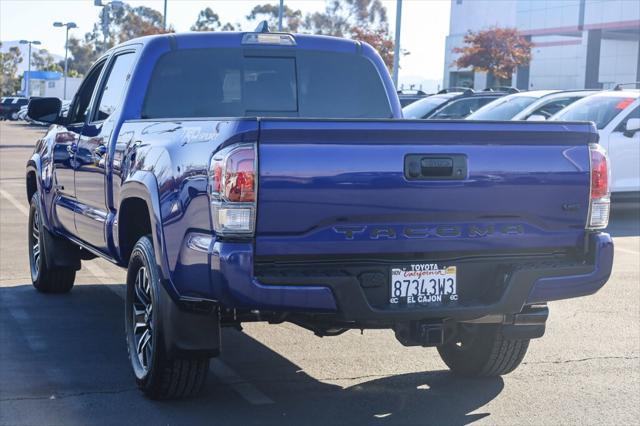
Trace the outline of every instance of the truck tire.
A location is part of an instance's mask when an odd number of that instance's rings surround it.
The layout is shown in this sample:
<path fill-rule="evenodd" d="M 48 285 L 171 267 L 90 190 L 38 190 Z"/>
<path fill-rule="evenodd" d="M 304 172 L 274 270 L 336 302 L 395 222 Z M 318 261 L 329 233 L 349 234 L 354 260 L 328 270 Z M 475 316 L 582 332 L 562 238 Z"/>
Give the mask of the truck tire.
<path fill-rule="evenodd" d="M 504 338 L 501 332 L 501 325 L 478 325 L 458 324 L 457 329 L 457 334 L 452 340 L 438 347 L 438 351 L 442 359 L 455 375 L 470 377 L 494 377 L 508 374 L 519 366 L 525 355 L 529 344 L 529 339 L 515 340 L 509 340 Z"/>
<path fill-rule="evenodd" d="M 154 255 L 153 245 L 150 236 L 144 236 L 139 239 L 133 249 L 128 266 L 125 317 L 125 326 L 128 352 L 138 386 L 146 396 L 152 399 L 177 399 L 195 396 L 202 391 L 208 374 L 209 358 L 196 354 L 192 356 L 185 352 L 169 357 L 163 340 L 165 332 L 161 314 L 160 273 Z"/>
<path fill-rule="evenodd" d="M 42 209 L 40 203 L 39 192 L 35 192 L 31 199 L 30 205 L 28 225 L 28 235 L 30 271 L 33 286 L 39 291 L 45 293 L 67 293 L 73 288 L 76 273 L 76 269 L 72 267 L 53 266 L 53 262 L 48 259 L 49 253 L 45 244 L 44 232 L 47 232 L 42 223 Z"/>

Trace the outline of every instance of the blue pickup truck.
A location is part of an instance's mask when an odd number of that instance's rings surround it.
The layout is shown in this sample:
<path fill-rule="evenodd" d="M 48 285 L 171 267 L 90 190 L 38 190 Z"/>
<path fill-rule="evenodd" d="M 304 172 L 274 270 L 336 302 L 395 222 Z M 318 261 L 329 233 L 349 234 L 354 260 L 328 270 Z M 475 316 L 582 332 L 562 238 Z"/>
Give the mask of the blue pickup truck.
<path fill-rule="evenodd" d="M 178 398 L 196 394 L 204 385 L 210 358 L 221 353 L 221 327 L 239 327 L 247 321 L 291 322 L 322 336 L 337 335 L 351 329 L 391 329 L 403 346 L 433 346 L 455 374 L 493 377 L 511 372 L 522 361 L 531 339 L 543 336 L 548 312 L 546 302 L 594 293 L 609 279 L 614 246 L 605 229 L 609 211 L 608 165 L 593 124 L 584 122 L 492 122 L 403 120 L 397 94 L 379 55 L 366 43 L 320 36 L 260 32 L 170 34 L 135 39 L 111 49 L 89 70 L 65 118 L 60 116 L 60 101 L 54 98 L 34 99 L 29 106 L 30 118 L 51 124 L 26 166 L 26 191 L 30 206 L 28 239 L 32 284 L 42 293 L 68 293 L 83 261 L 99 256 L 127 269 L 125 330 L 130 361 L 139 387 L 151 398 Z"/>

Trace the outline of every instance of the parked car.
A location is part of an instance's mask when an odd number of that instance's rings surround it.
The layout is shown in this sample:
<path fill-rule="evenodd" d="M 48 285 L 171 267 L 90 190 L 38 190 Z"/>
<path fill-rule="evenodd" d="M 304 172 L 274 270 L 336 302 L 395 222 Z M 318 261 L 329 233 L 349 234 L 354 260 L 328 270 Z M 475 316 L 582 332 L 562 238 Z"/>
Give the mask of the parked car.
<path fill-rule="evenodd" d="M 472 90 L 468 90 L 447 100 L 436 109 L 424 117 L 427 119 L 463 119 L 479 109 L 483 106 L 508 94 L 504 92 L 487 91 L 475 92 Z"/>
<path fill-rule="evenodd" d="M 466 119 L 473 120 L 511 120 L 514 116 L 537 100 L 547 95 L 559 92 L 556 90 L 538 90 L 536 91 L 531 91 L 514 93 L 494 100 L 466 117 Z"/>
<path fill-rule="evenodd" d="M 584 89 L 586 90 L 562 91 L 554 92 L 541 97 L 513 116 L 512 120 L 544 121 L 576 101 L 599 92 L 598 90 L 594 90 Z"/>
<path fill-rule="evenodd" d="M 52 124 L 38 141 L 26 168 L 26 195 L 30 203 L 28 249 L 32 285 L 42 293 L 70 292 L 82 261 L 98 255 L 126 269 L 125 334 L 131 364 L 139 387 L 152 398 L 184 397 L 198 393 L 207 377 L 209 358 L 221 353 L 220 329 L 254 321 L 295 323 L 321 336 L 334 336 L 351 329 L 392 329 L 403 346 L 436 346 L 442 359 L 455 373 L 470 376 L 497 376 L 511 372 L 521 363 L 531 339 L 543 336 L 548 312 L 547 301 L 592 294 L 605 284 L 612 270 L 613 242 L 603 230 L 608 219 L 607 159 L 596 143 L 596 128 L 588 122 L 511 122 L 501 123 L 404 121 L 395 88 L 380 55 L 367 43 L 328 37 L 269 33 L 206 32 L 149 36 L 129 41 L 108 51 L 90 68 L 65 118 L 60 118 L 61 102 L 56 97 L 31 101 L 28 116 Z M 486 93 L 459 98 L 463 100 L 490 96 Z"/>
<path fill-rule="evenodd" d="M 28 104 L 28 99 L 24 97 L 5 97 L 0 104 L 0 116 L 4 119 L 13 120 L 17 120 L 17 113 L 21 107 Z"/>
<path fill-rule="evenodd" d="M 640 202 L 640 90 L 612 90 L 598 93 L 587 97 L 575 102 L 551 117 L 551 120 L 562 121 L 573 121 L 577 120 L 594 122 L 598 130 L 599 136 L 599 143 L 607 152 L 611 162 L 611 182 L 612 200 L 619 202 Z"/>
<path fill-rule="evenodd" d="M 411 119 L 422 119 L 426 117 L 449 100 L 462 94 L 459 92 L 449 92 L 445 93 L 437 94 L 423 98 L 403 107 L 402 112 L 404 118 Z"/>
<path fill-rule="evenodd" d="M 537 90 L 512 94 L 496 100 L 484 106 L 466 118 L 472 120 L 520 120 L 543 121 L 573 102 L 586 96 L 596 93 L 598 91 L 592 90 L 562 91 L 555 90 Z"/>
<path fill-rule="evenodd" d="M 400 103 L 402 107 L 409 105 L 413 103 L 418 100 L 422 99 L 430 95 L 421 90 L 399 90 L 397 92 Z"/>

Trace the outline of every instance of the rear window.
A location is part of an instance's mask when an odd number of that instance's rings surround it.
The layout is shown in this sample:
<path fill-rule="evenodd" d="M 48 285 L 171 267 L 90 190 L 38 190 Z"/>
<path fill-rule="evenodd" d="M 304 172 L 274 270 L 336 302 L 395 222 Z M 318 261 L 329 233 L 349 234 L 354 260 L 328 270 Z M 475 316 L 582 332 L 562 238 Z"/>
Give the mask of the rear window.
<path fill-rule="evenodd" d="M 552 117 L 553 120 L 568 121 L 593 121 L 598 129 L 602 129 L 621 112 L 635 101 L 636 98 L 627 96 L 590 96 L 582 99 L 573 103 Z"/>
<path fill-rule="evenodd" d="M 479 120 L 509 120 L 525 108 L 534 102 L 538 98 L 518 95 L 519 96 L 509 96 L 498 99 L 486 105 L 471 115 L 468 119 Z"/>
<path fill-rule="evenodd" d="M 142 110 L 142 118 L 217 117 L 240 117 L 263 116 L 331 118 L 392 118 L 391 107 L 381 79 L 374 65 L 365 57 L 355 54 L 313 51 L 289 51 L 274 50 L 272 55 L 263 51 L 256 53 L 250 49 L 186 49 L 169 52 L 160 58 L 152 74 Z"/>

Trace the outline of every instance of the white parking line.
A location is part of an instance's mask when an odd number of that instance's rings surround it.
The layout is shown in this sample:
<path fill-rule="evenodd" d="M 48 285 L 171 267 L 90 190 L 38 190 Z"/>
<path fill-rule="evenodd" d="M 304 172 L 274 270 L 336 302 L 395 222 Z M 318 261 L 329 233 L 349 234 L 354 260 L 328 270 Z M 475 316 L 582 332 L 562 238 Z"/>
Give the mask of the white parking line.
<path fill-rule="evenodd" d="M 268 397 L 250 383 L 244 380 L 227 365 L 219 359 L 216 358 L 211 360 L 210 365 L 210 371 L 220 379 L 225 384 L 231 387 L 247 401 L 254 405 L 274 404 L 274 401 Z"/>
<path fill-rule="evenodd" d="M 634 254 L 638 256 L 640 256 L 640 251 L 636 251 L 631 249 L 624 248 L 617 246 L 615 246 L 615 251 L 620 251 L 625 253 Z"/>
<path fill-rule="evenodd" d="M 218 358 L 211 359 L 209 370 L 223 383 L 229 386 L 237 393 L 247 401 L 254 405 L 274 404 L 274 401 L 268 397 L 252 384 L 243 379 L 230 367 Z M 121 285 L 108 285 L 108 288 L 119 296 L 124 300 L 125 297 L 126 287 Z"/>
<path fill-rule="evenodd" d="M 275 402 L 264 394 L 253 385 L 243 379 L 225 363 L 218 359 L 212 359 L 210 366 L 210 371 L 220 379 L 224 384 L 228 385 L 232 388 L 241 396 L 251 404 L 256 405 L 272 404 Z M 94 262 L 89 261 L 82 264 L 98 281 L 124 300 L 126 290 L 126 286 L 114 284 L 108 279 L 109 275 L 100 265 Z M 28 217 L 29 210 L 14 197 L 4 190 L 0 189 L 0 194 L 16 207 L 22 213 Z"/>
<path fill-rule="evenodd" d="M 16 198 L 6 191 L 2 189 L 0 189 L 0 195 L 1 195 L 5 198 L 12 204 L 22 213 L 26 216 L 28 217 L 29 211 L 29 210 L 24 204 L 19 202 Z"/>

